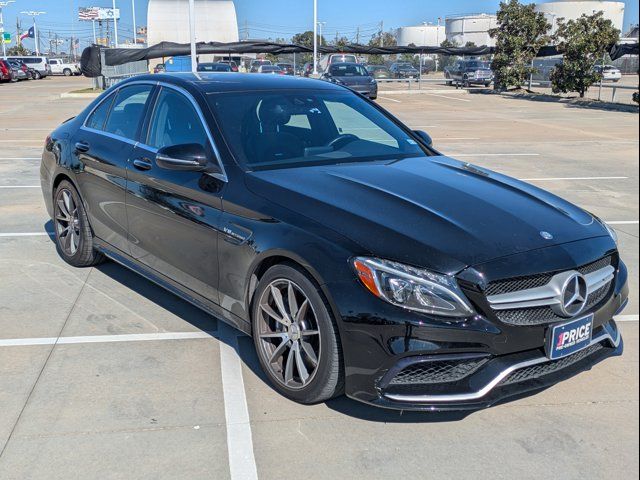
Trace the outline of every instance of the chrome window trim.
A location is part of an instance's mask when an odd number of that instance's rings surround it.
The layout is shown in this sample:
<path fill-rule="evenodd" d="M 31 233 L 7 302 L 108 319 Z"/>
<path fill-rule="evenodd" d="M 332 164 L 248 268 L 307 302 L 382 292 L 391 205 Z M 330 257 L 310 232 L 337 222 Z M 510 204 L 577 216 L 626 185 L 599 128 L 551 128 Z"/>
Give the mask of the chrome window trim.
<path fill-rule="evenodd" d="M 476 391 L 462 394 L 418 395 L 384 394 L 384 397 L 398 402 L 419 403 L 458 402 L 466 402 L 480 399 L 486 395 L 510 374 L 523 368 L 554 361 L 545 356 L 514 364 L 503 370 L 482 388 Z M 603 326 L 604 332 L 594 338 L 585 348 L 602 342 L 608 340 L 615 349 L 620 345 L 621 336 L 619 331 L 611 322 Z"/>
<path fill-rule="evenodd" d="M 86 126 L 88 120 L 96 109 L 101 105 L 110 97 L 117 94 L 119 90 L 130 85 L 143 84 L 154 86 L 159 86 L 169 88 L 179 92 L 187 98 L 195 109 L 198 116 L 216 157 L 216 161 L 221 170 L 221 173 L 205 173 L 228 184 L 228 177 L 220 153 L 211 133 L 200 107 L 190 93 L 182 87 L 161 81 L 139 80 L 137 81 L 132 81 L 117 85 L 108 90 L 108 94 L 92 108 L 81 125 L 80 129 L 99 134 L 143 148 L 153 153 L 157 153 L 158 149 L 141 142 L 133 140 L 101 130 L 94 129 Z M 157 97 L 153 107 L 154 111 L 157 103 Z"/>

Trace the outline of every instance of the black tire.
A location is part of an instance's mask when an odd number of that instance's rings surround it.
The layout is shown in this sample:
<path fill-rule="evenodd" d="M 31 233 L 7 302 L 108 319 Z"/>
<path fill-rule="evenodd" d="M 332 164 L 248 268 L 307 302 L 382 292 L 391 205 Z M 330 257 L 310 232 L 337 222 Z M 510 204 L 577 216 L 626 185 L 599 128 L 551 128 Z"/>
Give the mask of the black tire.
<path fill-rule="evenodd" d="M 39 73 L 41 72 L 36 71 L 34 74 L 34 79 L 39 80 L 43 78 L 41 74 Z"/>
<path fill-rule="evenodd" d="M 54 206 L 54 216 L 53 220 L 54 224 L 56 246 L 59 254 L 69 264 L 76 267 L 87 267 L 97 265 L 104 260 L 104 256 L 95 249 L 93 233 L 81 199 L 76 189 L 69 181 L 63 180 L 56 189 L 53 200 Z M 61 220 L 64 215 L 59 202 L 64 202 L 64 197 L 67 193 L 71 196 L 77 215 L 77 222 Z M 72 241 L 77 237 L 78 241 L 75 250 L 67 248 L 68 243 L 65 243 L 65 239 Z M 69 230 L 64 236 L 65 224 L 69 226 L 74 230 L 72 238 Z"/>
<path fill-rule="evenodd" d="M 63 71 L 63 75 L 66 76 L 70 76 L 72 75 L 72 71 L 70 69 L 66 68 Z"/>
<path fill-rule="evenodd" d="M 251 307 L 253 339 L 259 361 L 272 386 L 285 397 L 302 404 L 313 404 L 328 400 L 343 393 L 344 385 L 344 372 L 341 346 L 338 334 L 338 329 L 325 297 L 314 280 L 295 264 L 280 264 L 272 267 L 263 275 L 256 289 Z M 292 282 L 309 301 L 319 334 L 317 363 L 311 379 L 306 385 L 290 388 L 280 379 L 280 374 L 269 361 L 267 347 L 270 345 L 261 339 L 260 334 L 264 329 L 261 324 L 265 318 L 259 303 L 266 291 L 275 282 Z M 282 371 L 286 361 L 282 353 Z M 293 354 L 290 348 L 289 355 Z"/>

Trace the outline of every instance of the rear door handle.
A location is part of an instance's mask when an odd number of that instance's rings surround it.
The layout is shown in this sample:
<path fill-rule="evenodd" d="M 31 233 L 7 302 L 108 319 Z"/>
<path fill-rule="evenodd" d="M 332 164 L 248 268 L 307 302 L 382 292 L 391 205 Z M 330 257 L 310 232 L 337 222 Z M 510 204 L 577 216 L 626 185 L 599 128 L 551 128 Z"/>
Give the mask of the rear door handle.
<path fill-rule="evenodd" d="M 152 164 L 150 160 L 145 158 L 141 158 L 133 160 L 133 164 L 136 169 L 144 171 L 149 170 L 152 168 Z"/>
<path fill-rule="evenodd" d="M 87 142 L 81 141 L 76 143 L 75 144 L 75 149 L 80 152 L 88 152 L 90 148 L 90 146 Z"/>

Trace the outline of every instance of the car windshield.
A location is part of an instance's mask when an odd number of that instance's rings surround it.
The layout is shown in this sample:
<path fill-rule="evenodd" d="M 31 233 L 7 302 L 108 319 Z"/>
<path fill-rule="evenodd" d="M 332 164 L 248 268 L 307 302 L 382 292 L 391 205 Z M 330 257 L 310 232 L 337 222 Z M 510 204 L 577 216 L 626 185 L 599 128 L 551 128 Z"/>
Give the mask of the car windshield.
<path fill-rule="evenodd" d="M 330 67 L 329 71 L 332 76 L 352 77 L 357 76 L 367 76 L 369 75 L 366 69 L 360 65 L 340 64 L 335 64 Z"/>
<path fill-rule="evenodd" d="M 473 61 L 465 63 L 467 68 L 478 69 L 489 69 L 490 67 L 489 63 L 487 62 Z"/>
<path fill-rule="evenodd" d="M 425 157 L 431 154 L 421 147 L 412 137 L 375 107 L 359 96 L 346 92 L 322 91 L 267 92 L 209 93 L 208 98 L 227 143 L 242 166 L 248 170 L 259 170 L 297 166 L 326 165 L 357 162 L 386 161 L 412 157 Z"/>
<path fill-rule="evenodd" d="M 231 71 L 231 67 L 227 64 L 199 64 L 197 68 L 198 71 L 205 72 L 227 72 Z"/>

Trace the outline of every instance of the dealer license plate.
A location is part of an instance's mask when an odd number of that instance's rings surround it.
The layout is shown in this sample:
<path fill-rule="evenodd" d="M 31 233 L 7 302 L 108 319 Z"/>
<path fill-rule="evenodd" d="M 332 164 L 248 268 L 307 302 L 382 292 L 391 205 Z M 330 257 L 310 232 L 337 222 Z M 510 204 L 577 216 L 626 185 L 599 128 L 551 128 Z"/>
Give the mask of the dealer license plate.
<path fill-rule="evenodd" d="M 568 356 L 581 350 L 590 345 L 592 339 L 593 321 L 593 315 L 592 315 L 557 325 L 549 329 L 546 342 L 546 348 L 547 356 L 551 359 L 557 359 Z"/>

